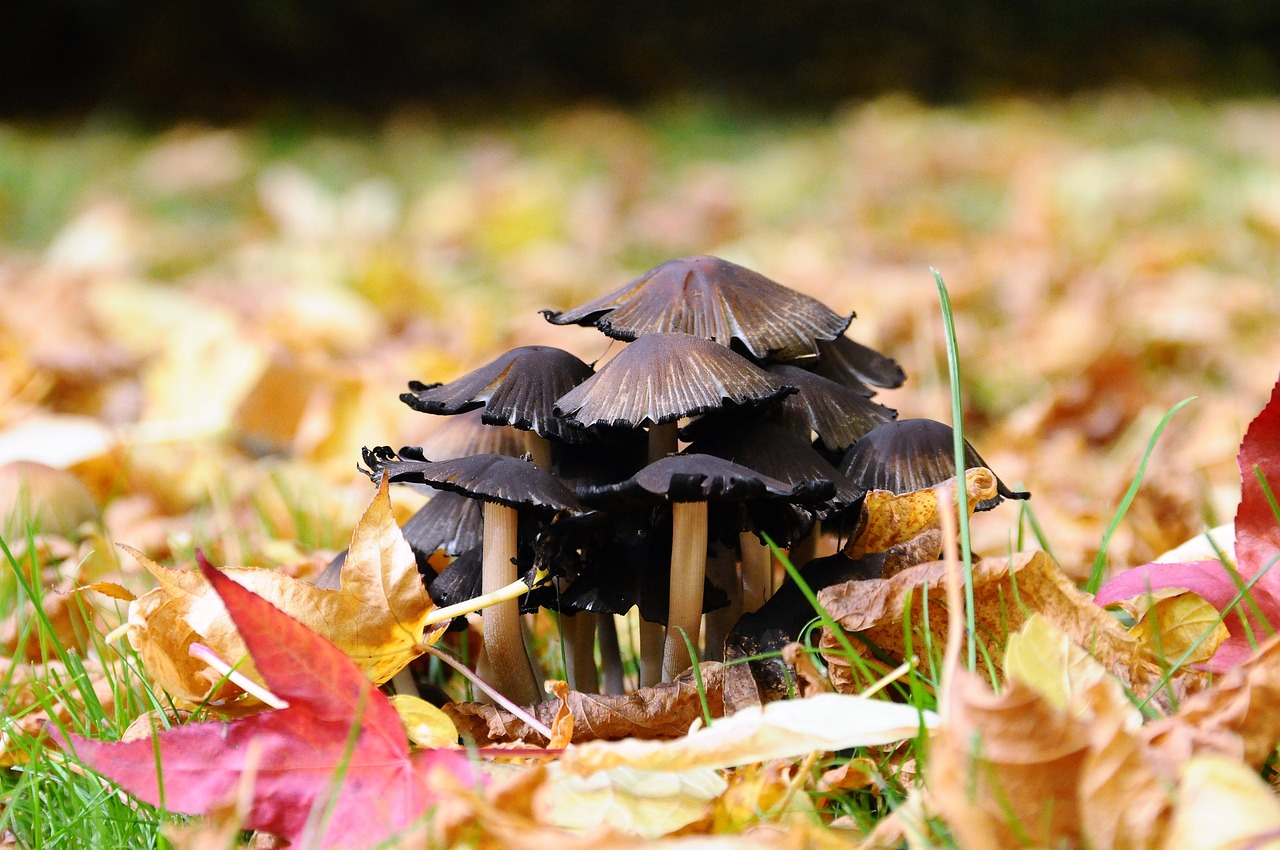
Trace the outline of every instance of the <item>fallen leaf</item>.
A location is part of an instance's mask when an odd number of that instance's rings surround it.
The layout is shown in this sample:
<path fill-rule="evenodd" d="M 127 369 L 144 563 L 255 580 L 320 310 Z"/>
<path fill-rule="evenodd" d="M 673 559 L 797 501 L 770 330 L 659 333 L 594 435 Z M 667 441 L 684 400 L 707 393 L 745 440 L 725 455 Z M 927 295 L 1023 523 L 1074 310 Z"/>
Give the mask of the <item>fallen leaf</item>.
<path fill-rule="evenodd" d="M 710 769 L 652 771 L 620 766 L 582 776 L 563 770 L 559 764 L 548 765 L 548 784 L 539 794 L 539 805 L 546 807 L 546 822 L 567 829 L 582 830 L 606 827 L 623 833 L 652 839 L 673 833 L 707 817 L 712 803 L 724 793 L 728 784 L 718 771 Z"/>
<path fill-rule="evenodd" d="M 425 748 L 449 748 L 459 746 L 457 729 L 447 715 L 437 707 L 419 697 L 407 694 L 396 694 L 388 697 L 400 718 L 410 742 L 415 746 Z"/>
<path fill-rule="evenodd" d="M 560 761 L 565 770 L 583 774 L 622 765 L 650 770 L 687 770 L 697 768 L 720 768 L 806 755 L 812 752 L 832 752 L 858 746 L 873 746 L 901 741 L 937 724 L 934 712 L 884 700 L 837 694 L 819 694 L 809 698 L 779 701 L 740 711 L 673 741 L 622 740 L 589 742 L 566 750 Z"/>
<path fill-rule="evenodd" d="M 1163 848 L 1170 850 L 1276 850 L 1280 847 L 1280 802 L 1272 789 L 1247 767 L 1232 759 L 1207 755 L 1194 757 L 1184 765 L 1180 777 L 1178 804 Z"/>
<path fill-rule="evenodd" d="M 426 619 L 434 607 L 420 578 L 412 552 L 399 530 L 384 484 L 356 527 L 342 572 L 340 590 L 326 590 L 274 570 L 255 568 L 228 568 L 223 572 L 340 646 L 376 684 L 385 682 L 423 651 L 423 643 L 433 641 L 447 624 L 426 631 Z M 245 654 L 244 646 L 223 603 L 199 572 L 164 567 L 128 549 L 161 584 L 129 606 L 129 638 L 154 682 L 183 704 L 198 704 L 207 699 L 227 700 L 240 690 L 222 679 L 221 673 L 189 655 L 191 643 L 203 643 L 228 664 L 236 664 Z M 257 681 L 265 681 L 251 662 L 239 670 Z"/>
<path fill-rule="evenodd" d="M 246 774 L 252 774 L 252 802 L 244 816 L 244 826 L 323 848 L 366 847 L 403 831 L 423 817 L 435 802 L 439 782 L 469 785 L 478 780 L 465 754 L 455 750 L 411 750 L 395 709 L 339 648 L 206 563 L 201 573 L 220 597 L 271 690 L 289 706 L 231 721 L 188 724 L 157 733 L 152 741 L 100 742 L 48 727 L 54 741 L 89 766 L 144 801 L 179 813 L 209 814 L 232 802 Z M 317 809 L 331 807 L 318 828 L 310 823 Z"/>
<path fill-rule="evenodd" d="M 1147 653 L 1152 657 L 1167 659 L 1168 663 L 1199 664 L 1211 659 L 1230 634 L 1217 609 L 1207 601 L 1195 594 L 1166 587 L 1149 597 L 1145 596 L 1133 600 L 1132 609 L 1138 619 L 1129 632 L 1141 641 Z"/>
<path fill-rule="evenodd" d="M 671 738 L 683 736 L 695 721 L 703 717 L 697 684 L 690 670 L 672 682 L 663 683 L 624 695 L 587 694 L 575 691 L 568 692 L 564 701 L 544 701 L 532 707 L 532 712 L 543 725 L 552 725 L 564 704 L 573 717 L 573 743 L 626 738 Z M 510 712 L 495 706 L 473 703 L 449 703 L 443 709 L 454 722 L 462 735 L 480 746 L 502 743 L 524 742 L 539 745 L 548 744 L 544 737 Z M 724 712 L 722 696 L 722 668 L 718 663 L 704 662 L 700 669 L 704 691 L 712 717 L 722 716 Z"/>

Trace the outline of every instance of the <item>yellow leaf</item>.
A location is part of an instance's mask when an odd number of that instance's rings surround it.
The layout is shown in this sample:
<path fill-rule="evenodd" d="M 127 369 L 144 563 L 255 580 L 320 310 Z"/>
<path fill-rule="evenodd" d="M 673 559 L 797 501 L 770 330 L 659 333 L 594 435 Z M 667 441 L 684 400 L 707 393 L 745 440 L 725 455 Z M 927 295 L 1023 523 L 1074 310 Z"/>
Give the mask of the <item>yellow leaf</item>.
<path fill-rule="evenodd" d="M 1182 769 L 1178 803 L 1163 847 L 1169 850 L 1276 850 L 1280 847 L 1280 802 L 1273 791 L 1250 769 L 1234 759 L 1205 755 L 1191 758 Z"/>
<path fill-rule="evenodd" d="M 425 748 L 450 748 L 458 746 L 458 732 L 451 719 L 437 707 L 419 697 L 407 694 L 396 694 L 389 698 L 399 715 L 410 741 L 413 745 Z"/>
<path fill-rule="evenodd" d="M 1200 596 L 1189 591 L 1169 588 L 1155 592 L 1150 599 L 1143 597 L 1135 601 L 1134 609 L 1139 618 L 1130 631 L 1153 657 L 1163 658 L 1171 663 L 1181 659 L 1190 650 L 1184 664 L 1199 664 L 1211 658 L 1228 636 L 1228 631 L 1219 612 Z"/>
<path fill-rule="evenodd" d="M 548 766 L 548 783 L 539 796 L 549 823 L 568 829 L 588 829 L 607 826 L 622 832 L 652 839 L 674 832 L 706 817 L 714 800 L 724 793 L 728 783 L 716 770 L 704 768 L 685 771 L 649 770 L 618 766 L 586 776 L 575 775 L 554 763 Z"/>
<path fill-rule="evenodd" d="M 342 573 L 340 590 L 326 590 L 274 570 L 231 566 L 225 573 L 345 650 L 376 684 L 385 682 L 423 651 L 423 644 L 435 640 L 447 625 L 442 623 L 426 634 L 426 619 L 434 607 L 418 573 L 414 556 L 397 527 L 385 483 L 357 525 Z M 161 585 L 130 605 L 129 638 L 154 681 L 181 702 L 198 703 L 208 697 L 227 700 L 239 690 L 223 684 L 215 695 L 209 692 L 222 676 L 188 655 L 191 643 L 201 642 L 253 680 L 261 682 L 220 599 L 198 572 L 164 567 L 129 549 Z"/>

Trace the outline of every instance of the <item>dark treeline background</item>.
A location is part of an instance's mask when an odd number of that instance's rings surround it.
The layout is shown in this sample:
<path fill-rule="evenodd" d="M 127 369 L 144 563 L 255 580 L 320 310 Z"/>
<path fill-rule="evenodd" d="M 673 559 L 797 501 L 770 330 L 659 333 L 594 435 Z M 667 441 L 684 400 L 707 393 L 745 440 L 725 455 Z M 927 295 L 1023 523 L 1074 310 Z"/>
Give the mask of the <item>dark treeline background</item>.
<path fill-rule="evenodd" d="M 936 102 L 1005 92 L 1052 93 L 1126 83 L 1228 94 L 1270 93 L 1280 89 L 1280 4 L 1273 0 L 724 0 L 718 3 L 662 3 L 655 0 L 553 0 L 497 3 L 418 0 L 46 0 L 6 4 L 0 16 L 0 115 L 58 116 L 111 108 L 147 118 L 239 119 L 280 110 L 374 115 L 415 104 L 466 111 L 594 99 L 626 104 L 690 93 L 777 108 L 816 108 L 883 91 L 907 91 Z"/>

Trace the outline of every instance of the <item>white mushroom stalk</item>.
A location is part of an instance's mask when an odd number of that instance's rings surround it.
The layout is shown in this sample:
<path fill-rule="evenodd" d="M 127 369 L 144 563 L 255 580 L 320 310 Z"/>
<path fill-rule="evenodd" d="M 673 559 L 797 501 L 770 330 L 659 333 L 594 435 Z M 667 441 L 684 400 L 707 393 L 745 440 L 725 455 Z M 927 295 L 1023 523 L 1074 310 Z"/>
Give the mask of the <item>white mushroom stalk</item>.
<path fill-rule="evenodd" d="M 520 705 L 537 703 L 541 698 L 521 634 L 518 601 L 514 599 L 497 603 L 487 608 L 482 619 L 484 645 L 495 687 Z M 517 548 L 517 512 L 514 508 L 486 501 L 483 506 L 484 522 L 483 534 L 482 593 L 489 594 L 511 585 L 516 579 L 517 569 L 514 561 Z"/>
<path fill-rule="evenodd" d="M 703 502 L 673 502 L 673 531 L 668 622 L 663 654 L 663 681 L 670 681 L 692 664 L 685 635 L 694 646 L 698 645 L 701 628 L 704 582 L 706 563 L 708 506 Z"/>

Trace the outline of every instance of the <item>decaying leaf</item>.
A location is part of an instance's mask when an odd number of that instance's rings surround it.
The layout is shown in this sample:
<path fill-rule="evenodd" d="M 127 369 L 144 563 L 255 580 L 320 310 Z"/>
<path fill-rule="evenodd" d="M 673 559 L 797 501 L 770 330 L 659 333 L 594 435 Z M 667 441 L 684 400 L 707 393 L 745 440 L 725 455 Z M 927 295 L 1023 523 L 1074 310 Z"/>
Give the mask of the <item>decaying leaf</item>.
<path fill-rule="evenodd" d="M 375 683 L 385 682 L 422 651 L 423 642 L 434 640 L 445 624 L 427 633 L 426 619 L 434 607 L 418 574 L 413 553 L 399 531 L 385 485 L 378 492 L 356 528 L 343 570 L 341 590 L 325 590 L 273 570 L 254 568 L 229 568 L 223 572 L 340 646 Z M 199 572 L 164 567 L 129 549 L 161 585 L 129 606 L 129 640 L 140 653 L 151 679 L 182 704 L 197 704 L 206 699 L 226 700 L 240 692 L 218 672 L 188 654 L 191 644 L 199 641 L 232 666 L 245 656 L 245 648 L 223 603 Z M 262 677 L 250 661 L 239 670 L 261 683 Z"/>
<path fill-rule="evenodd" d="M 1113 616 L 1100 608 L 1060 570 L 1046 553 L 1035 551 L 1016 554 L 1010 559 L 982 559 L 973 565 L 976 631 L 991 655 L 1001 657 L 1004 651 L 997 637 L 1019 631 L 1028 618 L 1037 613 L 1059 627 L 1075 645 L 1086 648 L 1105 668 L 1140 695 L 1146 694 L 1163 672 Z M 944 603 L 945 566 L 941 561 L 914 566 L 889 578 L 857 581 L 829 587 L 818 593 L 818 600 L 845 630 L 859 633 L 892 659 L 901 660 L 904 654 L 903 620 L 908 598 L 912 599 L 909 615 L 920 628 L 927 622 L 934 646 L 944 646 L 948 615 Z M 858 688 L 842 649 L 833 636 L 824 632 L 820 644 L 834 685 L 842 692 L 855 692 Z M 1204 676 L 1184 669 L 1173 677 L 1174 686 L 1184 693 L 1202 687 Z M 923 637 L 917 637 L 916 646 L 923 645 Z M 927 617 L 922 604 L 927 597 Z"/>
<path fill-rule="evenodd" d="M 683 736 L 693 723 L 703 717 L 697 684 L 690 670 L 674 681 L 640 689 L 628 695 L 607 695 L 567 692 L 564 701 L 545 701 L 532 708 L 535 717 L 546 726 L 553 724 L 563 703 L 573 716 L 573 743 L 626 738 L 671 738 Z M 472 703 L 451 703 L 443 707 L 462 735 L 482 746 L 501 743 L 523 742 L 539 745 L 548 743 L 544 737 L 510 712 L 494 706 Z M 724 715 L 721 665 L 705 661 L 699 668 L 711 717 Z"/>

